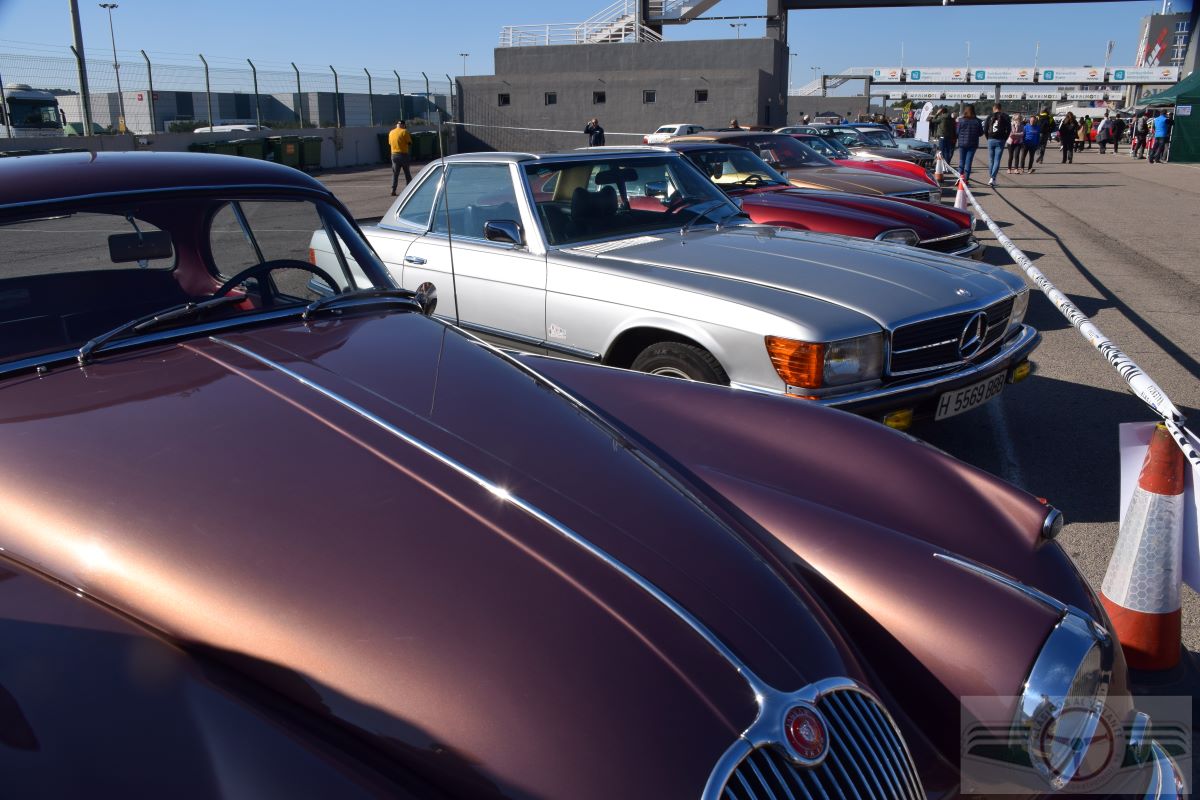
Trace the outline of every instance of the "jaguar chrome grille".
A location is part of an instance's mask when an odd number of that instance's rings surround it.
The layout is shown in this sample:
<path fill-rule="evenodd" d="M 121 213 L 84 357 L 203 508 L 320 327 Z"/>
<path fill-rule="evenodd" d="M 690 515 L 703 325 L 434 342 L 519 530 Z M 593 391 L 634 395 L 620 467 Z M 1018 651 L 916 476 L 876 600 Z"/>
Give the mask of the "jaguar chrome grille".
<path fill-rule="evenodd" d="M 966 357 L 961 354 L 959 346 L 967 325 L 978 312 L 974 311 L 962 312 L 900 327 L 893 332 L 889 368 L 889 375 L 898 376 L 959 366 L 965 363 L 984 359 L 1004 337 L 1011 315 L 1014 298 L 1011 296 L 984 309 L 986 329 L 980 347 Z"/>
<path fill-rule="evenodd" d="M 908 192 L 901 192 L 890 195 L 891 197 L 916 200 L 936 203 L 940 201 L 940 190 L 935 189 L 931 190 L 927 190 Z"/>
<path fill-rule="evenodd" d="M 775 745 L 764 745 L 753 750 L 738 764 L 721 793 L 722 800 L 926 800 L 919 776 L 899 732 L 883 709 L 869 696 L 854 690 L 840 690 L 824 695 L 817 704 L 829 726 L 829 750 L 824 760 L 816 767 L 795 766 Z"/>
<path fill-rule="evenodd" d="M 921 248 L 944 253 L 954 253 L 964 249 L 969 245 L 972 234 L 971 230 L 964 230 L 959 233 L 933 239 L 924 240 L 918 244 Z"/>

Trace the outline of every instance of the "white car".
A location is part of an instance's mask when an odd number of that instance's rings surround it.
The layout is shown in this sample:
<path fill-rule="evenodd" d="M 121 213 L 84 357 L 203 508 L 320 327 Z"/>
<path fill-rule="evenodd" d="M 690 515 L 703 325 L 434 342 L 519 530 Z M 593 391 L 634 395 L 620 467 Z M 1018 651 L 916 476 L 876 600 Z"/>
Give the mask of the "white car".
<path fill-rule="evenodd" d="M 661 144 L 673 137 L 693 134 L 706 129 L 703 125 L 692 123 L 678 123 L 674 124 L 667 124 L 659 127 L 656 131 L 643 137 L 643 144 Z"/>
<path fill-rule="evenodd" d="M 193 133 L 213 133 L 244 132 L 262 130 L 270 130 L 269 126 L 261 126 L 253 124 L 243 123 L 241 124 L 227 124 L 212 126 L 202 126 L 195 129 Z"/>

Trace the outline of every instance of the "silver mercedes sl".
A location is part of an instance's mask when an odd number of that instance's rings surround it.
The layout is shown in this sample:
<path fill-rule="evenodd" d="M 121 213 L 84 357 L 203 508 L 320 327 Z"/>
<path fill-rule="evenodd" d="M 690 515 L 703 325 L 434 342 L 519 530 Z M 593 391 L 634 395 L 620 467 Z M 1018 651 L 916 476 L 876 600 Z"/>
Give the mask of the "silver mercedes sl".
<path fill-rule="evenodd" d="M 438 294 L 437 314 L 500 346 L 752 390 L 788 395 L 866 415 L 901 429 L 920 418 L 943 419 L 979 406 L 1030 373 L 1029 357 L 1041 336 L 1023 321 L 1029 296 L 1023 280 L 997 267 L 899 245 L 755 225 L 695 167 L 669 149 L 648 148 L 586 150 L 560 154 L 486 153 L 455 155 L 429 165 L 376 224 L 363 231 L 401 287 Z M 343 255 L 319 232 L 313 235 L 311 258 L 319 267 L 337 267 Z"/>

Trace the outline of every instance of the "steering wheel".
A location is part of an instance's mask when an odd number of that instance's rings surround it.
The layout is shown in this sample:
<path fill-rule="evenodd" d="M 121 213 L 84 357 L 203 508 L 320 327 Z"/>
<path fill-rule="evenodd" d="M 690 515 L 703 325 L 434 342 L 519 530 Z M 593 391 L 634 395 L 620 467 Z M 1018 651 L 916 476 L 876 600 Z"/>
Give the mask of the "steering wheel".
<path fill-rule="evenodd" d="M 664 210 L 664 214 L 672 214 L 676 213 L 687 206 L 692 203 L 692 198 L 688 198 L 677 191 L 672 193 L 672 197 L 668 198 L 669 201 Z"/>
<path fill-rule="evenodd" d="M 758 173 L 750 173 L 744 178 L 734 182 L 734 185 L 756 186 L 767 182 L 768 179 Z"/>
<path fill-rule="evenodd" d="M 225 282 L 212 294 L 212 298 L 218 298 L 226 295 L 236 287 L 244 283 L 251 278 L 261 278 L 273 271 L 283 269 L 299 269 L 313 274 L 324 281 L 336 293 L 340 293 L 338 285 L 326 271 L 307 262 L 296 259 L 276 259 L 259 263 L 236 274 Z M 275 293 L 263 290 L 261 294 L 263 308 L 272 308 L 275 304 Z"/>

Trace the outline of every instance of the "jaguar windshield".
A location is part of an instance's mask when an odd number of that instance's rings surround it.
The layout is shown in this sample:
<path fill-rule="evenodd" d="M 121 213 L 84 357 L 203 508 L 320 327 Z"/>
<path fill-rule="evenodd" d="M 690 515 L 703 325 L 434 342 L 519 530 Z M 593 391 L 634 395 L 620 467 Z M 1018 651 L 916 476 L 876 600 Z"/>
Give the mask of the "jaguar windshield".
<path fill-rule="evenodd" d="M 552 245 L 572 244 L 592 240 L 631 236 L 670 228 L 683 229 L 706 223 L 721 224 L 739 215 L 740 211 L 721 191 L 693 166 L 679 156 L 623 156 L 599 160 L 592 158 L 575 162 L 542 162 L 526 165 L 525 172 L 547 242 Z"/>

